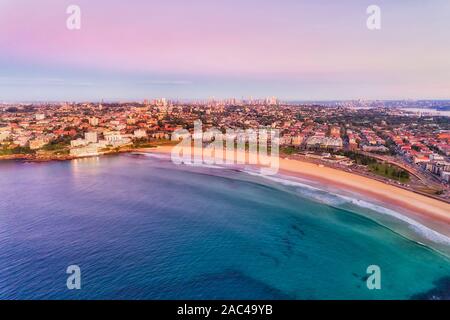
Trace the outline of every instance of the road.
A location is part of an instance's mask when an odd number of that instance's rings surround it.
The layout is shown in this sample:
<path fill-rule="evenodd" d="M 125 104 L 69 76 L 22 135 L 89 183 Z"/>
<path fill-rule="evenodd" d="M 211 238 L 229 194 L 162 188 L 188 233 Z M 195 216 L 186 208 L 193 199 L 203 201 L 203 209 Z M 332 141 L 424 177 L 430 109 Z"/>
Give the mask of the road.
<path fill-rule="evenodd" d="M 439 178 L 430 173 L 424 172 L 418 168 L 407 163 L 404 160 L 401 162 L 397 159 L 391 156 L 385 156 L 377 154 L 366 152 L 359 152 L 362 154 L 388 163 L 394 165 L 403 169 L 418 179 L 425 185 L 433 188 L 440 189 L 446 188 L 439 179 Z"/>

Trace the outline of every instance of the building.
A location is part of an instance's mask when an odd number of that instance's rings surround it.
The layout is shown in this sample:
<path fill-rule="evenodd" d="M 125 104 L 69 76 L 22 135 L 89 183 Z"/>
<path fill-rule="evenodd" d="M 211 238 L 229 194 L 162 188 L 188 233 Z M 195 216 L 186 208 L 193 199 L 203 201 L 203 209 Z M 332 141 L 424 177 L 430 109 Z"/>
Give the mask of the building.
<path fill-rule="evenodd" d="M 44 120 L 46 116 L 44 115 L 46 114 L 40 113 L 36 114 L 35 113 L 35 118 L 37 121 Z"/>
<path fill-rule="evenodd" d="M 450 182 L 450 171 L 442 171 L 440 175 L 442 179 L 448 183 Z"/>
<path fill-rule="evenodd" d="M 87 143 L 97 143 L 98 141 L 98 136 L 97 132 L 93 131 L 94 132 L 86 132 L 85 135 L 85 139 Z"/>
<path fill-rule="evenodd" d="M 2 142 L 7 139 L 9 138 L 10 134 L 10 132 L 8 131 L 0 131 L 0 142 Z"/>
<path fill-rule="evenodd" d="M 443 156 L 435 153 L 434 153 L 429 156 L 429 157 L 431 161 L 443 161 L 445 160 Z"/>
<path fill-rule="evenodd" d="M 313 136 L 309 138 L 308 138 L 306 142 L 307 148 L 310 149 L 330 149 L 335 150 L 342 149 L 343 145 L 342 139 L 340 138 L 325 137 L 319 136 Z"/>
<path fill-rule="evenodd" d="M 103 133 L 104 137 L 107 142 L 107 144 L 113 146 L 113 147 L 117 147 L 125 145 L 131 143 L 131 139 L 130 137 L 126 135 L 122 135 L 120 132 L 116 131 L 112 131 L 110 132 L 105 132 Z"/>
<path fill-rule="evenodd" d="M 152 137 L 156 139 L 169 139 L 170 137 L 169 135 L 164 132 L 157 132 L 152 134 Z"/>
<path fill-rule="evenodd" d="M 76 157 L 82 157 L 95 156 L 99 155 L 98 151 L 98 147 L 94 144 L 85 146 L 81 147 L 73 148 L 70 150 L 70 155 Z"/>
<path fill-rule="evenodd" d="M 376 146 L 370 145 L 364 145 L 362 148 L 363 151 L 368 152 L 378 152 L 385 153 L 389 151 L 390 150 L 386 147 L 381 145 Z"/>
<path fill-rule="evenodd" d="M 49 142 L 43 139 L 34 139 L 29 141 L 29 146 L 31 150 L 36 150 L 41 148 Z"/>
<path fill-rule="evenodd" d="M 413 162 L 416 164 L 421 163 L 425 163 L 430 161 L 430 158 L 427 156 L 422 154 L 418 154 L 413 157 Z"/>
<path fill-rule="evenodd" d="M 76 147 L 85 146 L 87 143 L 85 139 L 77 138 L 79 139 L 73 140 L 69 143 L 71 143 L 71 147 L 75 148 Z"/>
<path fill-rule="evenodd" d="M 120 132 L 115 132 L 111 131 L 109 132 L 105 132 L 103 133 L 105 140 L 109 142 L 113 142 L 120 141 L 122 138 L 122 136 Z"/>
<path fill-rule="evenodd" d="M 16 138 L 13 142 L 14 144 L 24 147 L 26 146 L 29 140 L 29 137 L 27 136 L 20 136 Z"/>
<path fill-rule="evenodd" d="M 300 146 L 303 142 L 304 138 L 305 137 L 301 135 L 297 135 L 292 138 L 292 145 L 296 146 Z"/>
<path fill-rule="evenodd" d="M 98 126 L 99 122 L 99 119 L 95 117 L 91 117 L 90 119 L 89 117 L 89 124 L 92 126 Z"/>
<path fill-rule="evenodd" d="M 330 129 L 330 136 L 334 138 L 339 138 L 340 136 L 340 127 L 334 126 L 333 125 Z"/>
<path fill-rule="evenodd" d="M 188 132 L 174 132 L 171 137 L 171 140 L 174 141 L 180 141 L 182 140 L 191 138 L 191 134 Z"/>
<path fill-rule="evenodd" d="M 134 131 L 134 137 L 137 138 L 146 138 L 147 136 L 146 130 L 142 129 L 139 129 Z"/>
<path fill-rule="evenodd" d="M 291 145 L 292 143 L 292 137 L 289 135 L 283 135 L 280 139 L 280 145 Z"/>

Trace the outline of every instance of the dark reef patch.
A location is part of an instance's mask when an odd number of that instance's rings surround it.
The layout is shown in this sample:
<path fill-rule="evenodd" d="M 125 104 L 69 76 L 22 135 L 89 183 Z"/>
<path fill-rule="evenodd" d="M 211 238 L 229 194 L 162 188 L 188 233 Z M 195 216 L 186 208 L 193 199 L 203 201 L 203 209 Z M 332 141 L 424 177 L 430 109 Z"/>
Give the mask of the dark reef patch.
<path fill-rule="evenodd" d="M 449 276 L 438 279 L 432 283 L 436 286 L 435 287 L 428 291 L 416 294 L 412 296 L 411 297 L 412 300 L 450 300 L 450 276 Z"/>

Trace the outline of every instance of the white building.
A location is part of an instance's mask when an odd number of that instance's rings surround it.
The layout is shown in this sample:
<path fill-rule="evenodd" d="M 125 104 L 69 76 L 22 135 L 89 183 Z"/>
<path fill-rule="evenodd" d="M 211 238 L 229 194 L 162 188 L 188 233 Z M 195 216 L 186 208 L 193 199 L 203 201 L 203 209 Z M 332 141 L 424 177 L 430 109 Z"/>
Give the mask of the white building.
<path fill-rule="evenodd" d="M 87 144 L 86 140 L 79 138 L 75 140 L 71 140 L 71 147 L 75 148 L 76 147 L 85 146 Z"/>
<path fill-rule="evenodd" d="M 93 131 L 95 132 L 86 132 L 85 135 L 85 139 L 87 142 L 88 143 L 97 143 L 98 141 L 98 137 L 97 132 Z"/>
<path fill-rule="evenodd" d="M 39 114 L 35 114 L 35 119 L 39 121 L 42 120 L 46 119 L 45 118 L 45 114 L 41 113 L 37 113 Z"/>
<path fill-rule="evenodd" d="M 131 139 L 129 135 L 122 135 L 120 132 L 114 131 L 110 132 L 105 132 L 103 133 L 104 137 L 107 142 L 107 144 L 112 146 L 115 147 L 122 146 L 131 143 Z"/>
<path fill-rule="evenodd" d="M 7 139 L 9 138 L 10 134 L 10 132 L 8 131 L 0 131 L 0 142 L 2 142 Z"/>
<path fill-rule="evenodd" d="M 134 137 L 137 138 L 146 138 L 147 136 L 146 130 L 142 129 L 139 129 L 134 131 Z"/>
<path fill-rule="evenodd" d="M 83 147 L 73 148 L 70 151 L 70 156 L 81 157 L 95 156 L 99 155 L 98 151 L 98 147 L 94 144 L 90 145 L 88 145 Z"/>
<path fill-rule="evenodd" d="M 191 134 L 188 132 L 183 131 L 179 132 L 173 132 L 171 138 L 172 141 L 178 141 L 191 138 Z"/>
<path fill-rule="evenodd" d="M 306 143 L 309 148 L 313 148 L 315 147 L 329 149 L 327 148 L 334 149 L 338 149 L 342 148 L 343 144 L 342 139 L 340 138 L 325 137 L 319 136 L 313 136 L 309 138 L 308 138 Z"/>
<path fill-rule="evenodd" d="M 429 156 L 429 157 L 431 161 L 443 161 L 445 160 L 443 156 L 435 153 L 434 153 Z"/>
<path fill-rule="evenodd" d="M 449 182 L 450 182 L 450 171 L 442 171 L 441 173 L 441 177 L 444 181 Z"/>
<path fill-rule="evenodd" d="M 167 133 L 163 132 L 157 132 L 152 134 L 152 137 L 156 139 L 169 139 L 170 137 Z"/>
<path fill-rule="evenodd" d="M 114 132 L 112 131 L 108 132 L 103 132 L 105 140 L 109 142 L 113 142 L 120 141 L 122 138 L 122 136 L 120 132 Z"/>

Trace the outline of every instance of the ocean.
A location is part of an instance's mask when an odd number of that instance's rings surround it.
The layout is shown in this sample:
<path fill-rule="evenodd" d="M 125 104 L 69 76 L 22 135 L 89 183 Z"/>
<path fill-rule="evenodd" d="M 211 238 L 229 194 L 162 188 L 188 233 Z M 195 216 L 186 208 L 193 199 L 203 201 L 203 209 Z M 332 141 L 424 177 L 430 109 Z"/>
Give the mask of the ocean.
<path fill-rule="evenodd" d="M 61 162 L 33 163 L 6 161 L 0 162 L 0 299 L 450 299 L 450 267 L 448 239 L 406 219 L 391 210 L 352 195 L 337 195 L 331 190 L 302 181 L 290 181 L 282 177 L 262 177 L 253 172 L 207 167 L 176 166 L 161 155 L 123 154 Z M 69 290 L 66 285 L 68 275 L 65 270 L 71 265 L 78 265 L 81 271 L 81 290 Z M 367 286 L 367 267 L 379 265 L 381 289 L 369 290 Z"/>

